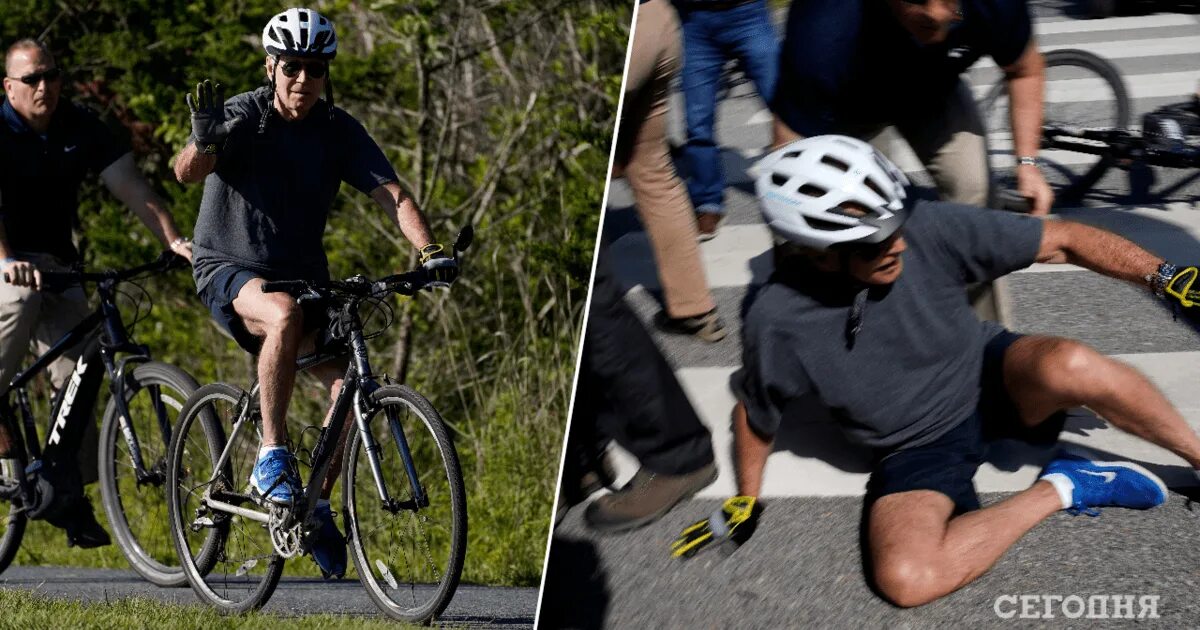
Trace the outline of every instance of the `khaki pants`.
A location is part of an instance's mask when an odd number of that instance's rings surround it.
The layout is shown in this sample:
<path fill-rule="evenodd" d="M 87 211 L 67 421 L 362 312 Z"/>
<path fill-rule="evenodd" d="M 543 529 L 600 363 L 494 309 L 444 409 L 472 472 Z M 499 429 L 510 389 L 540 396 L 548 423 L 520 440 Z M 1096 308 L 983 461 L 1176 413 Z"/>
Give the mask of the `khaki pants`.
<path fill-rule="evenodd" d="M 35 291 L 31 288 L 14 286 L 0 279 L 0 383 L 6 386 L 19 371 L 30 363 L 27 359 L 31 348 L 39 355 L 45 352 L 57 341 L 90 313 L 86 295 L 81 288 L 75 287 L 61 293 Z M 93 482 L 97 479 L 98 432 L 93 408 L 91 421 L 87 423 L 79 456 L 82 478 L 85 484 Z M 57 391 L 72 372 L 83 346 L 78 344 L 49 366 L 50 381 Z M 40 270 L 64 270 L 64 265 L 53 256 L 30 254 L 17 256 L 36 264 Z M 39 419 L 38 427 L 46 432 L 48 419 Z"/>
<path fill-rule="evenodd" d="M 942 199 L 985 208 L 989 202 L 990 172 L 987 160 L 986 131 L 969 88 L 962 81 L 944 102 L 941 109 L 930 110 L 923 118 L 898 121 L 894 127 L 910 146 L 936 183 Z M 879 142 L 886 126 L 870 125 L 849 125 L 837 131 L 870 142 L 891 159 L 895 160 L 891 147 Z"/>
<path fill-rule="evenodd" d="M 629 62 L 625 99 L 621 114 L 621 128 L 617 143 L 615 178 L 623 171 L 635 195 L 638 212 L 651 242 L 663 291 L 667 316 L 674 318 L 702 315 L 715 308 L 707 283 L 698 245 L 694 211 L 684 184 L 675 171 L 666 140 L 667 104 L 671 80 L 680 65 L 681 46 L 678 18 L 668 0 L 652 0 L 638 7 L 635 37 Z"/>

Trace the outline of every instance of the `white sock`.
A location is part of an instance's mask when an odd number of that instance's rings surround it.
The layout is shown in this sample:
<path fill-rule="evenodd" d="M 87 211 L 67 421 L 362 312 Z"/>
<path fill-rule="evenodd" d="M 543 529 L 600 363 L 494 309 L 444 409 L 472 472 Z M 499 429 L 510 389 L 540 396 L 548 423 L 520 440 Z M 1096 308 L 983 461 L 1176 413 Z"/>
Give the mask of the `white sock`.
<path fill-rule="evenodd" d="M 287 446 L 283 445 L 263 445 L 260 449 L 258 454 L 258 458 L 261 459 L 271 452 L 276 451 L 287 451 Z"/>
<path fill-rule="evenodd" d="M 1059 496 L 1062 503 L 1062 509 L 1066 509 L 1070 507 L 1074 504 L 1073 497 L 1074 483 L 1070 478 L 1061 473 L 1052 473 L 1040 477 L 1040 480 L 1046 480 L 1054 487 Z"/>

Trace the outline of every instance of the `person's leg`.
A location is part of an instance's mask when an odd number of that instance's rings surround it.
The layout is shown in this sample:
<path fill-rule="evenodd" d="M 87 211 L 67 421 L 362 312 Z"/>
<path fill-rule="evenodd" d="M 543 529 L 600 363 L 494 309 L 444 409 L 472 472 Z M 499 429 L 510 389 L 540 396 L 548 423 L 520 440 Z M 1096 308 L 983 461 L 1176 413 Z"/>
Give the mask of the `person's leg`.
<path fill-rule="evenodd" d="M 22 361 L 28 354 L 31 339 L 41 311 L 42 301 L 42 294 L 27 287 L 18 287 L 5 282 L 0 277 L 0 387 L 5 387 L 19 371 Z M 8 454 L 15 446 L 16 432 L 20 428 L 0 422 L 0 454 Z"/>
<path fill-rule="evenodd" d="M 715 479 L 716 473 L 709 432 L 699 419 L 669 366 L 640 322 L 624 302 L 618 286 L 609 275 L 603 255 L 598 262 L 584 352 L 587 363 L 580 368 L 588 377 L 588 396 L 576 403 L 596 407 L 576 410 L 576 418 L 595 418 L 599 430 L 637 457 L 642 466 L 632 481 L 618 492 L 596 499 L 584 514 L 589 525 L 603 531 L 621 531 L 643 526 L 662 516 L 680 501 L 689 497 Z"/>
<path fill-rule="evenodd" d="M 934 179 L 943 199 L 984 208 L 989 202 L 990 174 L 987 158 L 986 131 L 970 90 L 965 83 L 960 82 L 940 107 L 931 108 L 924 116 L 903 121 L 897 124 L 897 128 Z"/>
<path fill-rule="evenodd" d="M 687 140 L 683 154 L 688 173 L 687 188 L 696 213 L 723 214 L 724 180 L 721 168 L 720 149 L 715 142 L 714 129 L 716 95 L 727 56 L 719 41 L 723 11 L 683 10 L 680 14 L 683 37 L 683 60 L 681 83 L 684 96 Z"/>
<path fill-rule="evenodd" d="M 779 61 L 780 44 L 771 21 L 770 10 L 765 0 L 756 0 L 755 2 L 737 7 L 729 11 L 732 22 L 725 34 L 726 41 L 738 58 L 743 68 L 754 84 L 765 105 L 769 103 L 773 97 L 779 74 Z"/>
<path fill-rule="evenodd" d="M 1062 507 L 1057 493 L 1048 482 L 1038 481 L 1032 487 L 985 508 L 953 517 L 954 502 L 944 494 L 929 490 L 918 490 L 888 495 L 875 501 L 868 515 L 868 538 L 875 586 L 888 600 L 899 606 L 910 607 L 928 603 L 964 586 L 986 572 L 1021 536 Z"/>
<path fill-rule="evenodd" d="M 263 430 L 263 448 L 287 445 L 286 416 L 296 374 L 296 360 L 303 333 L 303 311 L 292 297 L 283 293 L 262 293 L 264 279 L 255 277 L 249 280 L 242 286 L 232 304 L 243 325 L 250 334 L 262 339 L 257 367 Z"/>
<path fill-rule="evenodd" d="M 653 0 L 639 8 L 638 34 L 635 38 L 634 54 L 653 54 L 655 72 L 639 92 L 626 95 L 627 108 L 622 114 L 622 136 L 632 132 L 633 137 L 626 137 L 618 151 L 624 159 L 625 173 L 634 192 L 638 211 L 653 248 L 663 289 L 667 316 L 673 319 L 694 318 L 714 311 L 715 305 L 709 292 L 699 251 L 694 215 L 685 187 L 678 177 L 670 158 L 666 140 L 667 106 L 671 79 L 678 62 L 679 48 L 677 23 L 670 5 L 663 0 Z M 657 52 L 640 48 L 648 40 L 657 44 Z M 645 64 L 645 59 L 631 60 L 631 66 Z M 712 341 L 721 338 L 713 334 Z"/>
<path fill-rule="evenodd" d="M 1196 469 L 1200 469 L 1200 438 L 1159 390 L 1142 374 L 1130 366 L 1102 354 L 1082 343 L 1069 339 L 1030 335 L 1015 341 L 1004 356 L 1004 382 L 1023 422 L 1033 425 L 1060 409 L 1086 405 L 1116 427 L 1175 453 Z"/>
<path fill-rule="evenodd" d="M 312 549 L 312 557 L 326 578 L 334 577 L 341 578 L 345 573 L 347 564 L 346 555 L 346 539 L 337 527 L 329 500 L 334 486 L 341 471 L 345 445 L 351 431 L 357 430 L 348 409 L 341 420 L 343 428 L 327 474 L 322 483 L 321 496 L 314 514 L 320 524 Z M 344 359 L 329 362 L 315 366 L 308 371 L 330 391 L 330 406 L 322 426 L 329 426 L 333 420 L 334 404 L 345 377 L 348 362 Z M 307 336 L 302 352 L 309 352 L 314 335 Z"/>

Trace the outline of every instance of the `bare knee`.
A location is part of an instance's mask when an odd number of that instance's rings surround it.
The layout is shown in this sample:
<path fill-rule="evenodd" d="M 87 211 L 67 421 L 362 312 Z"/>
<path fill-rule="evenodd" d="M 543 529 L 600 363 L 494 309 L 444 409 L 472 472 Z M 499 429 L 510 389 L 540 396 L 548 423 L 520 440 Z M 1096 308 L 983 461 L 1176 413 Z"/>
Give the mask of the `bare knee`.
<path fill-rule="evenodd" d="M 303 329 L 303 312 L 295 302 L 289 299 L 271 300 L 268 305 L 264 305 L 259 314 L 259 323 L 266 337 L 298 341 Z"/>
<path fill-rule="evenodd" d="M 913 557 L 896 557 L 878 562 L 874 571 L 876 587 L 885 598 L 900 607 L 915 607 L 931 602 L 944 594 L 938 570 L 931 562 Z"/>
<path fill-rule="evenodd" d="M 1046 390 L 1068 405 L 1084 404 L 1100 392 L 1105 379 L 1097 378 L 1098 371 L 1102 369 L 1108 360 L 1093 349 L 1083 344 L 1068 340 L 1054 340 L 1048 347 L 1039 361 L 1037 372 Z"/>

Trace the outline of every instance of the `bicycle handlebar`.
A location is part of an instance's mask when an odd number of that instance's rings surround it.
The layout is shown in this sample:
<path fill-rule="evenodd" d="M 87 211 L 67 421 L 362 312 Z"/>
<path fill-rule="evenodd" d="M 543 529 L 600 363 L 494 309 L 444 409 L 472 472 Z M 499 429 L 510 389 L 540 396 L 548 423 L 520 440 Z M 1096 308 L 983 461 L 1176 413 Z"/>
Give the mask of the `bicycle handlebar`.
<path fill-rule="evenodd" d="M 170 251 L 164 251 L 154 261 L 126 269 L 110 270 L 99 272 L 91 272 L 80 270 L 75 270 L 63 272 L 49 271 L 41 271 L 43 287 L 64 287 L 77 285 L 86 282 L 102 282 L 106 281 L 121 282 L 134 278 L 148 272 L 164 272 L 179 268 L 187 267 L 188 263 L 186 259 Z"/>

